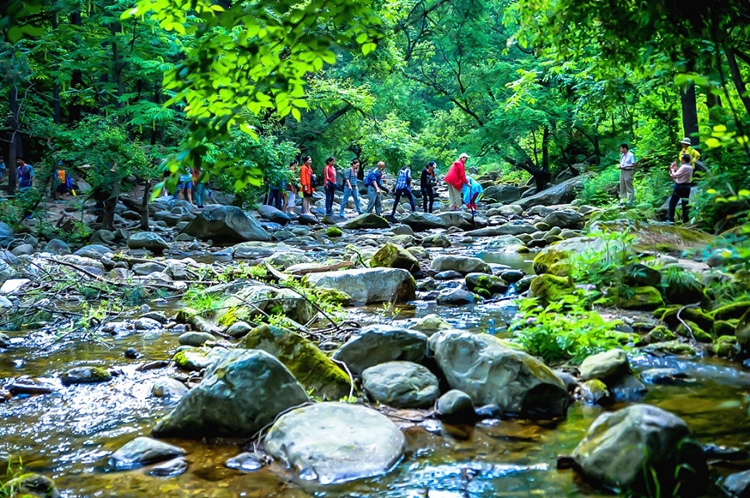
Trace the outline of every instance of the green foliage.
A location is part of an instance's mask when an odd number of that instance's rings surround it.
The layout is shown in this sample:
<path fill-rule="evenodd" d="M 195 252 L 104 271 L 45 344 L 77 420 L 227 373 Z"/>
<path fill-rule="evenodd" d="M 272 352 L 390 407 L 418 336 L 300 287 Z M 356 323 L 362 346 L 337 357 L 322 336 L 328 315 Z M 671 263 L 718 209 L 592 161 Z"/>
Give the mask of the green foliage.
<path fill-rule="evenodd" d="M 512 334 L 512 341 L 530 354 L 541 357 L 548 363 L 556 363 L 568 361 L 579 365 L 586 357 L 596 353 L 622 347 L 628 338 L 614 330 L 620 321 L 606 321 L 595 311 L 586 310 L 581 304 L 583 296 L 579 294 L 572 294 L 564 297 L 558 301 L 550 304 L 545 308 L 539 305 L 537 300 L 526 298 L 521 300 L 519 313 L 509 327 Z"/>
<path fill-rule="evenodd" d="M 5 477 L 0 484 L 0 498 L 12 498 L 16 497 L 19 490 L 16 487 L 13 482 L 18 483 L 18 481 L 13 481 L 24 474 L 23 461 L 20 456 L 16 459 L 12 456 L 8 458 Z"/>

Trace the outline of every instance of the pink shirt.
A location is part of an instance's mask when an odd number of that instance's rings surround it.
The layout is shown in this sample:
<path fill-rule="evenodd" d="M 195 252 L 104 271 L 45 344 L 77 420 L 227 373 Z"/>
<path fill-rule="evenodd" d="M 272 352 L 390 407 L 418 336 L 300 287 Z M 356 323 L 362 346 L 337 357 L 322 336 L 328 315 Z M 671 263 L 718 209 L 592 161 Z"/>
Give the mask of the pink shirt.
<path fill-rule="evenodd" d="M 677 184 L 687 184 L 691 182 L 692 178 L 693 171 L 693 167 L 689 164 L 682 164 L 679 168 L 670 175 Z"/>
<path fill-rule="evenodd" d="M 324 180 L 326 184 L 331 183 L 337 183 L 337 176 L 335 168 L 331 164 L 325 166 L 324 171 Z"/>

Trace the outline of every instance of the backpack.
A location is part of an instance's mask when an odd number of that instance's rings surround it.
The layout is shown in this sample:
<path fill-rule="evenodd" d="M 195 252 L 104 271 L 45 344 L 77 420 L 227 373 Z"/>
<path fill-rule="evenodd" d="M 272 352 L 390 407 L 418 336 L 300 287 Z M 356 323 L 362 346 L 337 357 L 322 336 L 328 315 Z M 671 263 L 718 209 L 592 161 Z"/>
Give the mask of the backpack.
<path fill-rule="evenodd" d="M 336 190 L 341 191 L 343 191 L 345 186 L 345 178 L 346 173 L 342 174 L 344 175 L 338 175 L 337 173 L 337 177 Z"/>
<path fill-rule="evenodd" d="M 313 188 L 317 187 L 317 177 L 312 171 L 310 174 L 310 187 Z"/>
<path fill-rule="evenodd" d="M 68 185 L 66 171 L 63 169 L 58 169 L 57 172 L 57 185 Z"/>
<path fill-rule="evenodd" d="M 372 184 L 376 182 L 375 171 L 377 170 L 373 169 L 375 170 L 370 171 L 364 180 L 364 185 L 370 187 L 368 186 L 374 185 Z"/>

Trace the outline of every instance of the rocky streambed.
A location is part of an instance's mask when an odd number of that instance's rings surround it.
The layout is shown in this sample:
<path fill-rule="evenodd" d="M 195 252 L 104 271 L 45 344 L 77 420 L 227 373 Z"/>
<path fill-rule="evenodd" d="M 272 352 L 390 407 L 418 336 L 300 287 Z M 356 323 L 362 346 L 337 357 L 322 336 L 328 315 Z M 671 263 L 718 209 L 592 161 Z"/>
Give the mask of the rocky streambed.
<path fill-rule="evenodd" d="M 695 352 L 711 351 L 688 339 L 684 347 L 613 352 L 566 371 L 552 370 L 534 357 L 508 347 L 506 328 L 517 311 L 513 298 L 532 287 L 536 271 L 558 277 L 561 258 L 533 260 L 538 249 L 560 241 L 568 251 L 589 243 L 580 231 L 594 210 L 585 206 L 490 205 L 476 220 L 463 213 L 400 215 L 402 224 L 369 215 L 350 221 L 301 219 L 291 223 L 264 206 L 257 219 L 227 207 L 203 214 L 156 203 L 153 233 L 99 232 L 97 244 L 71 250 L 63 242 L 30 241 L 27 235 L 9 233 L 13 252 L 3 252 L 3 313 L 13 325 L 1 336 L 0 367 L 3 423 L 0 427 L 1 459 L 22 458 L 24 472 L 52 478 L 63 496 L 525 496 L 600 496 L 602 487 L 638 481 L 646 461 L 658 474 L 680 465 L 696 469 L 706 496 L 717 494 L 721 477 L 750 466 L 747 391 L 750 379 L 739 363 Z M 617 314 L 629 331 L 645 334 L 660 324 L 647 310 L 655 303 L 639 303 Z M 140 305 L 101 306 L 116 290 L 142 293 Z M 324 298 L 298 286 L 279 286 L 279 276 L 306 275 L 307 289 L 326 289 Z M 640 448 L 611 469 L 609 457 L 631 447 Z M 329 316 L 331 300 L 343 305 L 343 315 Z M 615 445 L 596 443 L 597 430 Z M 688 243 L 677 233 L 671 244 Z M 651 434 L 664 435 L 656 445 Z"/>

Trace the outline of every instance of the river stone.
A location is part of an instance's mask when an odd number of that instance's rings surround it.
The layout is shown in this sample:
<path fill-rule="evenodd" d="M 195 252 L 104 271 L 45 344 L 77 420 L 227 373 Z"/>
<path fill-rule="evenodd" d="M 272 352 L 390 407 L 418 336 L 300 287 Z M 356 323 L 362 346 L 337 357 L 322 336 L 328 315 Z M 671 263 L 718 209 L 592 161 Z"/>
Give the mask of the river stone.
<path fill-rule="evenodd" d="M 597 482 L 611 488 L 641 492 L 647 489 L 654 489 L 654 483 L 644 480 L 645 475 L 651 480 L 653 475 L 659 476 L 661 489 L 673 489 L 673 478 L 676 469 L 683 468 L 685 477 L 692 477 L 692 483 L 683 483 L 680 489 L 699 489 L 707 474 L 706 460 L 702 448 L 694 438 L 686 423 L 676 415 L 654 406 L 642 404 L 634 404 L 618 411 L 600 415 L 590 427 L 586 436 L 575 449 L 572 456 L 582 473 Z"/>
<path fill-rule="evenodd" d="M 290 216 L 282 211 L 270 205 L 262 205 L 257 208 L 258 213 L 262 218 L 275 223 L 278 223 L 283 226 L 290 222 L 291 220 Z"/>
<path fill-rule="evenodd" d="M 450 289 L 445 289 L 438 294 L 437 299 L 437 304 L 442 305 L 450 305 L 457 306 L 469 304 L 473 304 L 475 301 L 474 295 L 470 292 L 461 288 L 448 288 Z"/>
<path fill-rule="evenodd" d="M 522 234 L 530 234 L 539 230 L 535 226 L 525 223 L 521 224 L 511 223 L 505 223 L 505 224 L 473 230 L 466 233 L 467 236 L 476 237 L 493 237 L 507 235 L 511 235 L 516 236 Z"/>
<path fill-rule="evenodd" d="M 493 274 L 488 264 L 478 258 L 466 256 L 461 256 L 449 255 L 447 256 L 439 256 L 432 261 L 431 265 L 431 269 L 437 272 L 452 270 L 457 271 L 465 275 L 474 272 L 489 274 Z"/>
<path fill-rule="evenodd" d="M 549 214 L 543 219 L 543 223 L 545 223 L 550 227 L 555 227 L 571 229 L 576 229 L 581 227 L 584 221 L 584 217 L 576 211 L 568 209 L 562 209 L 564 210 L 555 211 Z"/>
<path fill-rule="evenodd" d="M 448 383 L 451 388 L 462 390 L 469 395 L 476 406 L 496 404 L 506 413 L 535 417 L 540 416 L 565 416 L 569 400 L 565 384 L 555 373 L 540 361 L 528 354 L 509 348 L 494 336 L 454 330 L 440 332 L 429 338 L 429 348 Z"/>
<path fill-rule="evenodd" d="M 285 244 L 274 242 L 252 241 L 238 243 L 232 247 L 233 252 L 232 254 L 235 259 L 260 259 L 269 257 L 278 252 L 300 252 Z"/>
<path fill-rule="evenodd" d="M 176 400 L 185 395 L 188 391 L 187 387 L 181 382 L 176 379 L 169 377 L 162 377 L 155 381 L 152 387 L 152 394 L 157 397 L 164 397 Z"/>
<path fill-rule="evenodd" d="M 402 223 L 411 227 L 414 231 L 419 232 L 434 229 L 442 229 L 447 228 L 445 221 L 436 215 L 425 213 L 418 213 L 414 212 L 405 217 L 401 221 Z"/>
<path fill-rule="evenodd" d="M 216 337 L 209 333 L 203 332 L 187 332 L 179 336 L 178 340 L 179 344 L 183 345 L 199 347 L 205 343 L 209 341 L 215 341 Z"/>
<path fill-rule="evenodd" d="M 207 371 L 201 383 L 189 391 L 180 401 L 176 408 L 156 425 L 153 432 L 156 437 L 180 436 L 194 438 L 209 436 L 251 437 L 276 418 L 278 414 L 290 408 L 310 401 L 304 390 L 289 371 L 273 356 L 261 350 L 235 350 L 228 354 L 227 358 Z"/>
<path fill-rule="evenodd" d="M 329 358 L 312 342 L 295 332 L 269 326 L 264 324 L 250 331 L 243 340 L 243 346 L 248 349 L 259 349 L 267 352 L 275 357 L 288 368 L 305 390 L 323 398 L 337 400 L 349 393 L 351 385 L 350 379 L 346 372 Z"/>
<path fill-rule="evenodd" d="M 390 225 L 386 219 L 373 213 L 365 213 L 354 218 L 338 224 L 338 227 L 342 229 L 367 229 L 390 228 Z"/>
<path fill-rule="evenodd" d="M 350 295 L 354 302 L 369 304 L 385 302 L 403 302 L 415 299 L 416 295 L 416 282 L 407 270 L 395 268 L 364 268 L 366 269 L 346 270 L 311 274 L 306 277 L 311 285 L 340 291 Z"/>
<path fill-rule="evenodd" d="M 169 248 L 168 244 L 162 237 L 155 233 L 149 232 L 139 232 L 130 236 L 127 241 L 128 248 L 133 249 L 145 249 L 157 254 L 161 254 L 164 250 Z"/>
<path fill-rule="evenodd" d="M 633 310 L 652 311 L 664 306 L 664 301 L 659 290 L 654 287 L 645 286 L 632 288 L 633 295 L 619 305 L 624 309 Z"/>
<path fill-rule="evenodd" d="M 437 377 L 425 367 L 412 362 L 400 361 L 393 361 L 376 365 L 368 368 L 362 372 L 363 386 L 372 400 L 398 408 L 426 408 L 432 406 L 439 394 L 438 381 Z"/>
<path fill-rule="evenodd" d="M 265 449 L 269 454 L 283 462 L 294 470 L 302 480 L 316 480 L 323 485 L 382 475 L 392 469 L 402 456 L 405 448 L 405 438 L 399 429 L 385 416 L 365 406 L 328 402 L 298 408 L 281 416 L 268 433 L 265 443 Z"/>
<path fill-rule="evenodd" d="M 450 240 L 446 235 L 442 234 L 435 234 L 424 237 L 422 242 L 422 246 L 426 248 L 431 247 L 439 247 L 446 248 L 451 247 L 452 244 Z"/>
<path fill-rule="evenodd" d="M 233 324 L 226 330 L 226 334 L 234 338 L 238 338 L 243 336 L 247 334 L 252 328 L 250 325 L 243 321 L 238 321 Z"/>
<path fill-rule="evenodd" d="M 144 276 L 149 275 L 153 273 L 158 273 L 163 271 L 167 268 L 163 264 L 156 262 L 152 261 L 150 262 L 146 262 L 134 264 L 132 267 L 132 271 L 137 275 Z"/>
<path fill-rule="evenodd" d="M 455 280 L 463 278 L 463 276 L 460 272 L 453 270 L 448 270 L 446 271 L 441 271 L 434 275 L 435 280 Z"/>
<path fill-rule="evenodd" d="M 100 260 L 105 254 L 113 252 L 112 250 L 105 246 L 97 244 L 93 244 L 82 247 L 73 253 L 74 256 L 79 256 L 83 258 L 89 258 L 95 260 Z"/>
<path fill-rule="evenodd" d="M 439 418 L 446 420 L 451 420 L 460 421 L 473 419 L 475 415 L 474 405 L 470 396 L 462 391 L 456 389 L 452 389 L 444 394 L 438 399 L 436 407 L 436 412 Z"/>
<path fill-rule="evenodd" d="M 110 466 L 117 470 L 125 470 L 167 460 L 177 456 L 186 455 L 185 450 L 179 447 L 147 437 L 138 437 L 127 443 L 113 454 L 111 456 L 109 460 Z"/>
<path fill-rule="evenodd" d="M 414 236 L 414 232 L 412 228 L 407 225 L 401 224 L 392 227 L 391 230 L 396 236 L 401 235 L 403 235 Z"/>
<path fill-rule="evenodd" d="M 449 323 L 437 314 L 429 314 L 420 319 L 412 326 L 410 328 L 429 336 L 442 330 L 449 330 L 453 328 Z"/>
<path fill-rule="evenodd" d="M 471 273 L 465 276 L 465 281 L 467 288 L 474 293 L 476 288 L 482 288 L 487 290 L 492 294 L 503 294 L 507 291 L 509 287 L 508 283 L 498 276 L 481 273 Z"/>
<path fill-rule="evenodd" d="M 69 370 L 62 374 L 61 379 L 62 383 L 67 386 L 77 384 L 107 382 L 111 380 L 112 376 L 107 370 L 99 367 L 84 366 L 82 367 L 76 367 Z"/>
<path fill-rule="evenodd" d="M 730 497 L 745 498 L 750 497 L 750 470 L 745 470 L 745 471 L 734 473 L 727 477 L 722 484 L 722 488 Z"/>
<path fill-rule="evenodd" d="M 150 469 L 149 474 L 153 476 L 164 477 L 174 477 L 182 474 L 187 471 L 188 463 L 185 458 L 180 457 L 155 465 Z"/>
<path fill-rule="evenodd" d="M 250 284 L 227 298 L 215 318 L 218 323 L 223 323 L 238 310 L 248 311 L 249 318 L 259 315 L 261 311 L 267 313 L 280 313 L 297 322 L 303 324 L 308 322 L 318 313 L 310 302 L 291 289 L 274 287 L 266 285 Z"/>
<path fill-rule="evenodd" d="M 9 336 L 5 334 L 0 332 L 0 348 L 7 348 L 11 345 L 11 341 Z"/>
<path fill-rule="evenodd" d="M 15 490 L 16 493 L 7 496 L 27 498 L 27 497 L 38 498 L 60 498 L 61 495 L 57 489 L 53 480 L 40 474 L 23 472 L 20 476 L 11 479 L 4 483 L 0 490 L 4 492 L 7 490 Z"/>
<path fill-rule="evenodd" d="M 162 329 L 162 323 L 152 318 L 143 316 L 134 321 L 134 328 L 137 330 L 145 330 L 149 331 L 158 330 Z"/>
<path fill-rule="evenodd" d="M 512 205 L 518 205 L 527 210 L 534 206 L 548 206 L 568 203 L 574 200 L 577 192 L 582 186 L 585 176 L 581 175 L 564 181 L 558 184 L 529 196 L 513 202 Z"/>
<path fill-rule="evenodd" d="M 436 214 L 438 218 L 442 219 L 446 227 L 452 227 L 459 228 L 462 230 L 470 230 L 474 228 L 474 220 L 470 212 L 464 211 L 449 211 Z"/>
<path fill-rule="evenodd" d="M 406 361 L 419 362 L 423 360 L 426 352 L 427 336 L 421 333 L 401 328 L 385 325 L 372 325 L 362 329 L 361 333 L 344 344 L 334 353 L 333 358 L 346 364 L 353 374 L 358 375 L 368 368 L 372 366 L 391 361 Z"/>
<path fill-rule="evenodd" d="M 31 255 L 34 251 L 34 246 L 30 244 L 20 244 L 11 251 L 12 254 L 16 256 L 24 256 Z"/>
<path fill-rule="evenodd" d="M 235 457 L 228 459 L 225 463 L 226 467 L 246 472 L 253 472 L 261 469 L 264 465 L 263 458 L 254 453 L 244 452 Z"/>
<path fill-rule="evenodd" d="M 370 267 L 401 268 L 411 272 L 419 270 L 419 262 L 413 255 L 400 246 L 390 243 L 388 243 L 383 246 L 374 254 L 370 260 Z"/>
<path fill-rule="evenodd" d="M 611 401 L 610 395 L 606 385 L 600 380 L 596 379 L 592 379 L 585 382 L 580 385 L 580 393 L 579 395 L 582 402 L 593 405 L 604 405 Z"/>
<path fill-rule="evenodd" d="M 510 283 L 515 283 L 522 279 L 526 274 L 521 270 L 513 269 L 503 270 L 500 276 L 505 282 Z"/>
<path fill-rule="evenodd" d="M 615 349 L 596 354 L 586 357 L 579 367 L 582 381 L 587 381 L 592 379 L 596 379 L 604 381 L 628 372 L 629 368 L 627 354 L 622 349 Z"/>
<path fill-rule="evenodd" d="M 271 237 L 261 226 L 255 218 L 249 217 L 237 206 L 218 206 L 206 209 L 196 216 L 185 229 L 184 233 L 203 240 L 211 239 L 214 243 L 221 242 L 269 241 Z"/>
<path fill-rule="evenodd" d="M 508 203 L 516 201 L 521 198 L 521 191 L 517 186 L 504 184 L 502 185 L 492 185 L 483 190 L 483 199 L 492 200 L 490 201 Z"/>

